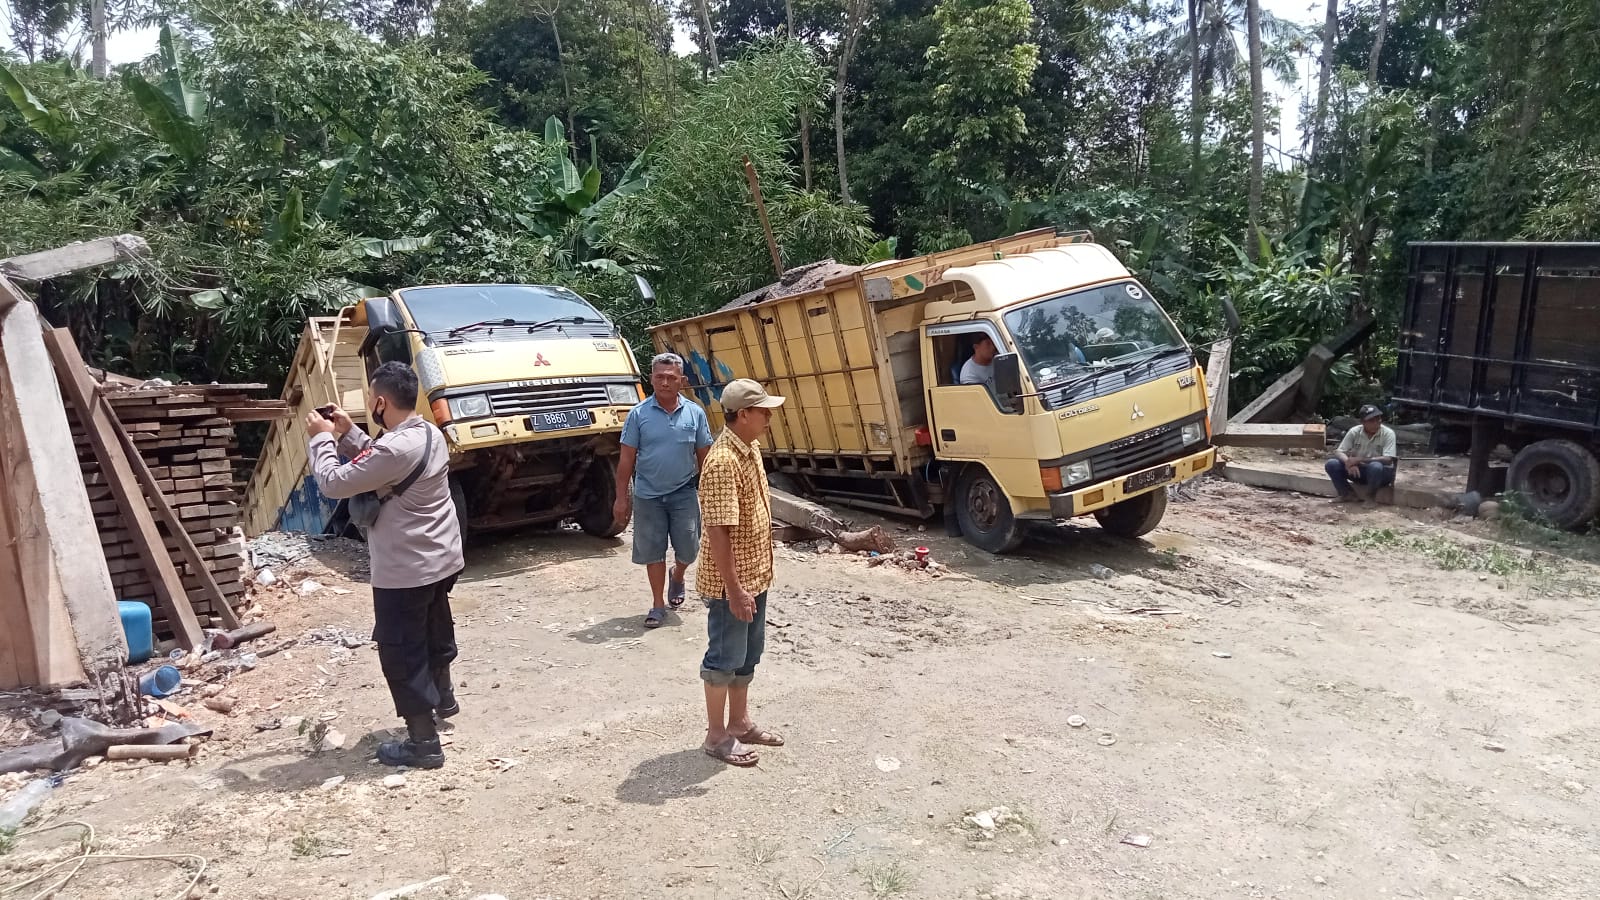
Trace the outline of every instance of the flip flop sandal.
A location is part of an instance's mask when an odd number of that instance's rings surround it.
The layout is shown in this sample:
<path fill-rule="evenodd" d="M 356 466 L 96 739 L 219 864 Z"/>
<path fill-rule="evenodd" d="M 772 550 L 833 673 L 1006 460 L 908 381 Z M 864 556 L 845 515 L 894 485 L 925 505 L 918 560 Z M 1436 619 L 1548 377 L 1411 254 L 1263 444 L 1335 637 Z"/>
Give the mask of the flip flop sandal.
<path fill-rule="evenodd" d="M 745 744 L 775 747 L 782 747 L 785 743 L 784 738 L 777 734 L 766 731 L 757 726 L 743 735 L 738 736 L 737 740 Z"/>
<path fill-rule="evenodd" d="M 651 629 L 657 628 L 664 624 L 665 620 L 665 611 L 658 608 L 652 608 L 645 618 L 644 628 Z"/>
<path fill-rule="evenodd" d="M 755 767 L 759 762 L 759 758 L 752 750 L 737 739 L 730 737 L 724 743 L 714 746 L 703 745 L 702 749 L 707 755 L 731 765 L 738 767 Z"/>
<path fill-rule="evenodd" d="M 677 609 L 681 607 L 685 601 L 686 586 L 684 581 L 671 581 L 669 577 L 669 583 L 667 591 L 667 602 L 670 608 Z"/>

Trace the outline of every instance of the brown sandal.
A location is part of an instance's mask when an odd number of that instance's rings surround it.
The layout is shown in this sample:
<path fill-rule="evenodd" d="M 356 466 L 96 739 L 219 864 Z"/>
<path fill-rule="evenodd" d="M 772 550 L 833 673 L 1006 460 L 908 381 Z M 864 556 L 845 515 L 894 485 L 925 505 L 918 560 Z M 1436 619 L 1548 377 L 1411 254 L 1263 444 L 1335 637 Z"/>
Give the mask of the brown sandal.
<path fill-rule="evenodd" d="M 739 741 L 746 744 L 775 747 L 783 747 L 785 743 L 783 736 L 763 730 L 758 726 L 754 726 L 746 733 L 738 737 Z"/>
<path fill-rule="evenodd" d="M 730 737 L 724 742 L 715 746 L 703 745 L 702 749 L 707 755 L 737 767 L 753 767 L 759 763 L 758 755 L 736 738 Z"/>

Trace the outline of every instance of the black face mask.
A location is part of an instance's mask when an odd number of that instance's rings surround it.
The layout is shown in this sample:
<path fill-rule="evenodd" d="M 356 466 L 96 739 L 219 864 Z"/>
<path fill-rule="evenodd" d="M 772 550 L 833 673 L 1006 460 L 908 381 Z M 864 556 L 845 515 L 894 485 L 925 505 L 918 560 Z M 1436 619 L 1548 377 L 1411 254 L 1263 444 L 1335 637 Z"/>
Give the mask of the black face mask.
<path fill-rule="evenodd" d="M 375 398 L 373 416 L 374 420 L 382 429 L 387 430 L 389 426 L 386 424 L 384 416 L 388 409 L 387 399 L 382 398 Z M 384 407 L 381 410 L 377 408 L 377 401 L 381 399 Z"/>

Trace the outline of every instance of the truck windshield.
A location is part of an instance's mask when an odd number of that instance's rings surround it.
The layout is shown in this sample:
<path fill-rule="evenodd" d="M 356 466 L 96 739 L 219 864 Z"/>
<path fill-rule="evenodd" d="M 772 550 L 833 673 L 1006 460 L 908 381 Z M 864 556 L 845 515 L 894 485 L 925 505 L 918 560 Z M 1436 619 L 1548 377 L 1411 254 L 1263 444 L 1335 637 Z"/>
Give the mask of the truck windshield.
<path fill-rule="evenodd" d="M 574 292 L 559 286 L 503 285 L 458 285 L 409 288 L 399 292 L 399 296 L 420 330 L 433 334 L 440 334 L 478 323 L 498 323 L 508 320 L 524 327 L 557 319 L 569 324 L 575 319 L 608 329 L 610 325 L 595 308 Z M 483 339 L 491 334 L 492 328 L 486 326 L 462 332 L 459 336 L 472 339 Z M 526 328 L 507 329 L 506 335 L 528 336 Z"/>
<path fill-rule="evenodd" d="M 1155 351 L 1184 348 L 1185 344 L 1158 305 L 1140 285 L 1130 281 L 1096 287 L 1043 300 L 1005 314 L 1004 320 L 1037 388 L 1042 389 L 1091 373 L 1147 359 Z"/>

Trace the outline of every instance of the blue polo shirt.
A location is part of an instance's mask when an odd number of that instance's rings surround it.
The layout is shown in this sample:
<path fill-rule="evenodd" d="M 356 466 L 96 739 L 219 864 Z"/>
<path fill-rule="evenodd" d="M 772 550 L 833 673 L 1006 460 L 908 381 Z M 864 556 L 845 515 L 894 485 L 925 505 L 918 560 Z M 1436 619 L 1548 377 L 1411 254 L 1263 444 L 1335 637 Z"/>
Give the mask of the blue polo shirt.
<path fill-rule="evenodd" d="M 658 498 L 677 491 L 692 481 L 698 473 L 696 449 L 711 446 L 713 439 L 704 409 L 680 396 L 677 408 L 671 414 L 661 407 L 653 395 L 634 407 L 627 416 L 620 442 L 638 451 L 633 492 L 636 498 Z"/>

